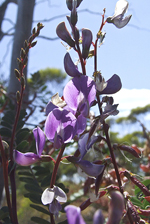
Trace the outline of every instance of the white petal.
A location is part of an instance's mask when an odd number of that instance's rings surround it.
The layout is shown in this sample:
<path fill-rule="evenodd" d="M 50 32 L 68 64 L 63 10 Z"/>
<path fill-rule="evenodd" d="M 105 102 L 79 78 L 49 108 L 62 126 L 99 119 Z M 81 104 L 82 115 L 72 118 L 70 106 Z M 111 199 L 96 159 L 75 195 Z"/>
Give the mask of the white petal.
<path fill-rule="evenodd" d="M 120 0 L 116 3 L 115 12 L 115 13 L 113 17 L 115 17 L 121 14 L 122 14 L 122 16 L 125 14 L 128 8 L 129 3 L 125 0 Z"/>
<path fill-rule="evenodd" d="M 56 186 L 54 186 L 55 198 L 56 199 L 60 202 L 66 202 L 67 201 L 67 197 L 65 192 L 60 188 Z"/>
<path fill-rule="evenodd" d="M 45 205 L 49 204 L 53 201 L 55 196 L 54 189 L 55 188 L 46 188 L 42 194 L 41 199 L 42 203 Z"/>
<path fill-rule="evenodd" d="M 122 28 L 127 25 L 130 20 L 132 15 L 128 15 L 130 16 L 126 16 L 125 18 L 121 20 L 117 18 L 116 17 L 113 21 L 114 25 L 118 28 Z"/>

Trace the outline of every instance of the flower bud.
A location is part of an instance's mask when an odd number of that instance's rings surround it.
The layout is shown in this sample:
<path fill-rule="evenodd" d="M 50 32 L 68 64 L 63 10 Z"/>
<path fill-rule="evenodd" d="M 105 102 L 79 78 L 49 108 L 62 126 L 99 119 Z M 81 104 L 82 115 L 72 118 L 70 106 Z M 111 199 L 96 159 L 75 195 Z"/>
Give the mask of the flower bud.
<path fill-rule="evenodd" d="M 20 101 L 20 92 L 18 91 L 17 90 L 16 95 L 17 103 L 21 102 Z"/>
<path fill-rule="evenodd" d="M 111 199 L 109 207 L 109 216 L 107 224 L 119 224 L 122 217 L 123 212 L 124 208 L 124 200 L 123 196 L 120 192 L 116 191 L 113 191 L 111 194 Z"/>
<path fill-rule="evenodd" d="M 67 29 L 64 22 L 62 22 L 57 26 L 56 31 L 56 32 L 59 38 L 60 38 L 68 44 L 69 46 L 74 47 L 75 47 L 75 43 L 73 39 L 72 39 L 70 34 Z"/>
<path fill-rule="evenodd" d="M 72 11 L 72 4 L 74 0 L 66 0 L 66 3 L 69 10 Z M 79 7 L 79 6 L 83 0 L 75 0 L 77 3 L 76 8 Z"/>
<path fill-rule="evenodd" d="M 104 218 L 101 210 L 100 209 L 96 211 L 94 215 L 93 224 L 103 224 L 104 222 Z"/>
<path fill-rule="evenodd" d="M 77 10 L 76 12 L 77 1 L 73 1 L 73 7 L 72 8 L 70 20 L 72 25 L 75 26 L 77 22 Z"/>
<path fill-rule="evenodd" d="M 85 59 L 88 57 L 89 51 L 92 41 L 93 35 L 92 37 L 92 32 L 88 29 L 82 29 L 82 57 Z"/>
<path fill-rule="evenodd" d="M 16 68 L 14 71 L 16 78 L 20 79 L 20 73 Z"/>

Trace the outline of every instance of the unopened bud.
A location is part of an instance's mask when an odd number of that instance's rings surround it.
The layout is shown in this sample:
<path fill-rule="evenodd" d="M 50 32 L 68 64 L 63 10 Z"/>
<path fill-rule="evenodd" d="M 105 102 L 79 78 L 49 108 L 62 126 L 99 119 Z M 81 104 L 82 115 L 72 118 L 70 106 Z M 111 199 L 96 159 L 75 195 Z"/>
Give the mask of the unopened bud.
<path fill-rule="evenodd" d="M 77 3 L 76 1 L 73 1 L 73 5 L 71 13 L 70 21 L 73 26 L 75 26 L 77 22 L 78 18 L 77 20 L 78 16 L 77 18 L 77 13 L 76 9 Z"/>
<path fill-rule="evenodd" d="M 25 50 L 22 48 L 21 49 L 20 56 L 23 60 L 25 58 L 26 54 Z"/>
<path fill-rule="evenodd" d="M 25 87 L 25 78 L 23 77 L 21 77 L 21 84 L 23 87 L 24 89 Z"/>
<path fill-rule="evenodd" d="M 88 57 L 89 51 L 92 41 L 93 35 L 92 37 L 92 32 L 88 29 L 82 29 L 82 57 L 85 59 Z"/>
<path fill-rule="evenodd" d="M 16 78 L 20 79 L 20 72 L 16 69 L 14 70 Z"/>
<path fill-rule="evenodd" d="M 36 30 L 35 26 L 32 31 L 33 34 L 35 34 Z"/>
<path fill-rule="evenodd" d="M 27 40 L 25 40 L 24 43 L 24 48 L 27 48 L 28 44 Z"/>
<path fill-rule="evenodd" d="M 20 92 L 18 91 L 17 90 L 16 95 L 17 103 L 21 102 L 20 101 Z"/>
<path fill-rule="evenodd" d="M 37 43 L 37 41 L 31 43 L 31 47 L 34 47 Z"/>

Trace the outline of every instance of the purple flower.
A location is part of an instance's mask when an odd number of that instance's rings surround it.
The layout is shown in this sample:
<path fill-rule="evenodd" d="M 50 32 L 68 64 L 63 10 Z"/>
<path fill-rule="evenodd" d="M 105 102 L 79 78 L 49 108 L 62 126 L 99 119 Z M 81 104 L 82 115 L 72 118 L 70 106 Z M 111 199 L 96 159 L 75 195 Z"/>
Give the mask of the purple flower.
<path fill-rule="evenodd" d="M 72 205 L 69 205 L 65 207 L 66 214 L 67 216 L 68 224 L 86 224 L 81 215 L 81 211 L 80 208 Z"/>
<path fill-rule="evenodd" d="M 31 152 L 26 153 L 22 153 L 16 150 L 14 150 L 13 154 L 15 162 L 20 165 L 25 166 L 29 166 L 41 160 L 41 156 L 45 143 L 45 136 L 42 130 L 38 127 L 34 129 L 33 132 L 35 138 L 36 144 L 36 148 L 37 154 L 35 154 Z"/>
<path fill-rule="evenodd" d="M 48 115 L 45 124 L 45 133 L 49 141 L 53 142 L 54 144 L 54 148 L 58 149 L 63 145 L 61 144 L 67 143 L 72 140 L 76 133 L 76 117 L 69 111 L 65 109 L 61 110 L 60 108 L 54 108 Z"/>
<path fill-rule="evenodd" d="M 68 44 L 69 46 L 74 47 L 75 47 L 75 43 L 73 39 L 72 39 L 70 34 L 67 29 L 65 25 L 65 22 L 61 22 L 58 26 L 57 25 L 56 32 L 59 37 L 60 38 Z"/>
<path fill-rule="evenodd" d="M 68 224 L 86 224 L 82 217 L 81 213 L 81 209 L 80 208 L 73 205 L 69 205 L 65 207 L 66 214 L 67 216 Z M 93 224 L 102 224 L 104 223 L 104 219 L 102 214 L 101 211 L 102 210 L 97 210 L 94 215 Z"/>
<path fill-rule="evenodd" d="M 60 188 L 54 185 L 53 188 L 46 188 L 42 194 L 41 199 L 42 203 L 45 205 L 49 204 L 49 209 L 50 213 L 54 214 L 55 216 L 56 217 L 57 217 L 59 212 L 62 208 L 60 202 L 65 202 L 67 201 L 67 197 L 64 191 Z"/>
<path fill-rule="evenodd" d="M 79 166 L 83 172 L 87 174 L 88 176 L 93 177 L 98 177 L 103 171 L 105 169 L 105 165 L 95 164 L 91 162 L 86 160 L 82 160 L 79 158 L 72 156 L 68 156 L 67 159 L 68 161 L 73 163 Z"/>
<path fill-rule="evenodd" d="M 110 17 L 108 17 L 106 21 L 109 23 L 113 23 L 117 28 L 122 28 L 127 25 L 130 20 L 132 15 L 126 16 L 124 19 L 124 14 L 125 14 L 128 8 L 129 3 L 125 0 L 119 0 L 116 4 L 115 11 L 114 15 Z"/>
<path fill-rule="evenodd" d="M 88 142 L 89 134 L 90 133 L 87 133 L 83 135 L 79 138 L 78 145 L 78 146 L 80 153 L 81 157 L 80 155 L 80 159 L 83 159 L 84 156 L 87 152 L 97 140 L 99 137 L 100 136 L 95 136 L 93 134 L 89 140 Z"/>
<path fill-rule="evenodd" d="M 98 73 L 94 74 L 95 84 L 96 82 L 96 88 L 100 94 L 113 94 L 117 92 L 121 89 L 122 85 L 121 81 L 119 76 L 115 74 L 108 80 L 107 79 L 106 83 L 100 72 L 96 72 Z"/>
<path fill-rule="evenodd" d="M 88 57 L 89 51 L 92 41 L 93 35 L 92 37 L 92 32 L 88 29 L 82 29 L 82 57 L 85 59 Z"/>
<path fill-rule="evenodd" d="M 72 80 L 68 82 L 64 89 L 64 98 L 67 104 L 73 111 L 81 113 L 84 117 L 87 117 L 89 113 L 89 109 L 92 105 L 94 100 L 95 100 L 96 92 L 95 83 L 90 77 L 81 75 L 83 76 L 79 77 L 76 77 L 72 79 Z"/>
<path fill-rule="evenodd" d="M 80 77 L 82 74 L 78 71 L 77 67 L 73 62 L 71 58 L 69 53 L 66 53 L 65 57 L 64 58 L 64 67 L 67 74 L 72 77 Z"/>
<path fill-rule="evenodd" d="M 107 224 L 119 224 L 123 214 L 124 206 L 124 199 L 122 194 L 118 191 L 113 191 L 111 195 L 111 199 L 109 207 L 109 216 Z"/>

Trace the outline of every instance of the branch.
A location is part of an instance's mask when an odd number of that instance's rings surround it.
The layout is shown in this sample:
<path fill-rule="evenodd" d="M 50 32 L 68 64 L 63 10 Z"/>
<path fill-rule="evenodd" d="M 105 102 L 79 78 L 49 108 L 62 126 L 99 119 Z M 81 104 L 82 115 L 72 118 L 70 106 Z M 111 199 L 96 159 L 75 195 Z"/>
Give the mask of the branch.
<path fill-rule="evenodd" d="M 17 4 L 17 0 L 5 0 L 0 6 L 0 39 L 1 41 L 4 36 L 5 36 L 2 30 L 2 23 L 4 20 L 5 13 L 8 5 L 9 3 L 13 3 Z"/>
<path fill-rule="evenodd" d="M 38 38 L 42 38 L 46 40 L 51 40 L 52 41 L 60 39 L 58 38 L 60 37 L 56 37 L 52 38 L 40 35 L 39 34 Z"/>

